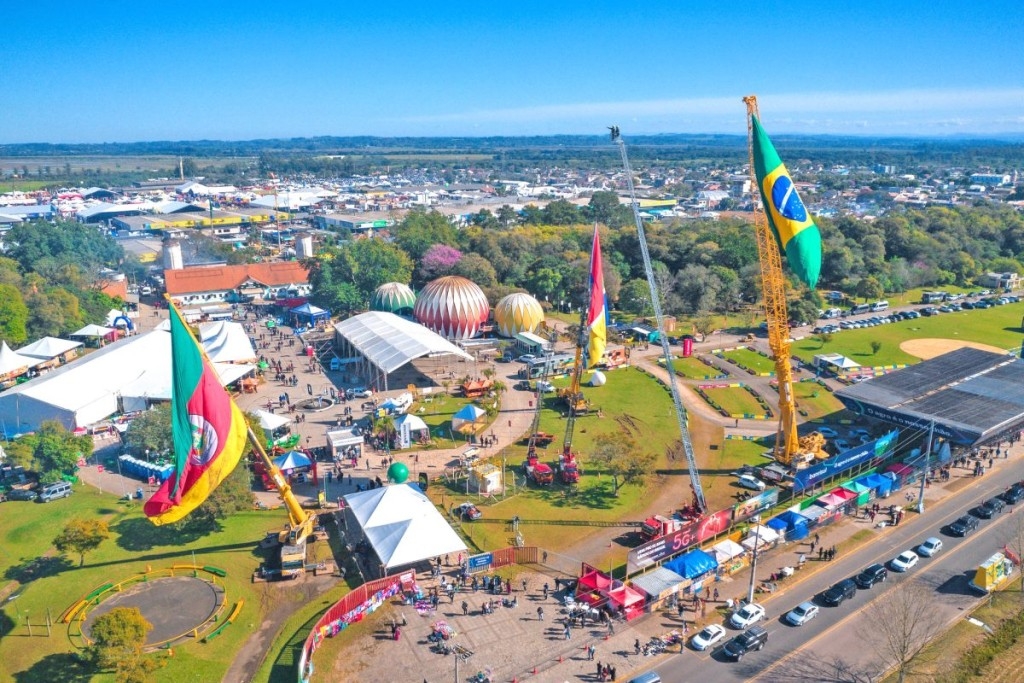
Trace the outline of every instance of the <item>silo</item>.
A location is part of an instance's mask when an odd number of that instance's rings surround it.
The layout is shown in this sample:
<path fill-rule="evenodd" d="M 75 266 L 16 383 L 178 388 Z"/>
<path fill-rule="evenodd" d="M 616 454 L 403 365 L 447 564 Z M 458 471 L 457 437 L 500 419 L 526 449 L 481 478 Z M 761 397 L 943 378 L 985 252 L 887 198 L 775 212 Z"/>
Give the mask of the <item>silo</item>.
<path fill-rule="evenodd" d="M 164 270 L 175 270 L 183 268 L 183 260 L 181 244 L 177 241 L 165 241 L 163 248 L 163 260 Z"/>
<path fill-rule="evenodd" d="M 296 257 L 299 259 L 311 258 L 313 255 L 313 238 L 311 234 L 303 232 L 296 235 L 295 238 L 295 245 Z"/>

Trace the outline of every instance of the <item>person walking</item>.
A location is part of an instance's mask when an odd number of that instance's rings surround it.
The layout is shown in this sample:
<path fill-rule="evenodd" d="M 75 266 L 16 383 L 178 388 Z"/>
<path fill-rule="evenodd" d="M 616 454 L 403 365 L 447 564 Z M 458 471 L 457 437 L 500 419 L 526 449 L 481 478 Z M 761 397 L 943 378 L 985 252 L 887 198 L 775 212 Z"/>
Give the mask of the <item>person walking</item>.
<path fill-rule="evenodd" d="M 568 623 L 567 622 L 564 628 L 564 639 L 566 640 L 570 640 L 571 638 L 571 631 L 570 627 Z"/>
<path fill-rule="evenodd" d="M 538 606 L 537 610 L 538 620 L 540 621 L 544 621 L 544 612 L 543 607 Z"/>
<path fill-rule="evenodd" d="M 595 645 L 591 644 L 587 648 L 588 656 L 588 660 L 593 662 L 595 655 L 596 649 Z"/>
<path fill-rule="evenodd" d="M 464 600 L 461 604 L 461 606 L 464 616 L 468 615 L 469 607 L 468 602 Z"/>

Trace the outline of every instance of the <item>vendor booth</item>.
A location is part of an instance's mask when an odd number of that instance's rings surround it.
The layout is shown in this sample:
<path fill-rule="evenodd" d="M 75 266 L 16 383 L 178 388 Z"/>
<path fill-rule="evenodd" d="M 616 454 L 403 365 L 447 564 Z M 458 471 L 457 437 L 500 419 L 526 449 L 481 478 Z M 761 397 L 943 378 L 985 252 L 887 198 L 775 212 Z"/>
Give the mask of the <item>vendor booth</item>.
<path fill-rule="evenodd" d="M 817 526 L 826 526 L 840 516 L 841 507 L 837 508 L 831 508 L 824 505 L 820 505 L 815 502 L 800 510 L 800 514 L 809 520 L 808 528 L 811 529 Z"/>
<path fill-rule="evenodd" d="M 855 481 L 853 481 L 843 485 L 842 489 L 854 494 L 854 499 L 851 501 L 858 506 L 865 505 L 868 501 L 872 490 L 868 487 Z"/>
<path fill-rule="evenodd" d="M 910 479 L 914 472 L 913 468 L 905 464 L 895 464 L 887 467 L 883 476 L 888 476 L 892 478 L 894 483 L 890 490 L 894 492 L 899 490 L 910 481 Z"/>
<path fill-rule="evenodd" d="M 644 597 L 642 593 L 626 585 L 621 585 L 608 592 L 608 597 L 609 605 L 613 612 L 624 617 L 628 621 L 635 618 L 643 613 Z"/>
<path fill-rule="evenodd" d="M 756 547 L 759 552 L 772 547 L 780 538 L 779 534 L 770 527 L 758 525 L 750 529 L 747 538 L 740 542 L 743 547 L 753 551 Z"/>
<path fill-rule="evenodd" d="M 350 459 L 358 459 L 362 454 L 362 449 L 364 438 L 357 427 L 339 428 L 327 430 L 326 436 L 328 452 L 333 460 Z"/>
<path fill-rule="evenodd" d="M 870 489 L 875 498 L 885 498 L 889 496 L 893 480 L 890 478 L 874 473 L 855 480 L 860 484 Z"/>
<path fill-rule="evenodd" d="M 834 492 L 831 492 L 820 497 L 813 502 L 817 505 L 823 507 L 831 511 L 841 510 L 846 504 L 847 500 L 845 497 L 838 495 Z"/>
<path fill-rule="evenodd" d="M 312 327 L 316 326 L 318 322 L 329 322 L 331 316 L 330 311 L 318 307 L 307 302 L 289 310 L 289 315 L 293 323 L 293 327 L 298 327 L 304 325 Z"/>
<path fill-rule="evenodd" d="M 746 565 L 746 551 L 740 544 L 731 539 L 726 539 L 712 546 L 711 550 L 719 566 L 719 573 L 732 573 L 741 569 Z"/>
<path fill-rule="evenodd" d="M 413 414 L 404 414 L 394 419 L 394 423 L 397 434 L 397 446 L 402 449 L 417 446 L 429 442 L 430 438 L 430 430 L 428 425 L 419 417 Z"/>
<path fill-rule="evenodd" d="M 607 598 L 607 594 L 613 587 L 613 580 L 606 574 L 588 565 L 584 565 L 584 572 L 578 580 L 574 600 L 594 606 L 605 604 Z"/>
<path fill-rule="evenodd" d="M 767 522 L 765 525 L 783 535 L 786 541 L 794 541 L 801 540 L 807 537 L 809 533 L 809 522 L 808 518 L 793 510 L 788 510 Z"/>
<path fill-rule="evenodd" d="M 668 562 L 664 566 L 674 572 L 692 581 L 689 591 L 695 593 L 703 588 L 703 581 L 715 574 L 719 564 L 712 555 L 700 549 L 693 549 Z"/>
<path fill-rule="evenodd" d="M 456 432 L 463 434 L 474 434 L 485 428 L 487 424 L 487 418 L 486 411 L 473 404 L 467 404 L 454 414 L 451 420 L 452 429 Z"/>
<path fill-rule="evenodd" d="M 668 600 L 683 590 L 690 584 L 689 580 L 665 567 L 658 567 L 652 571 L 631 579 L 631 584 L 633 588 L 640 590 L 647 596 L 647 608 L 651 611 L 658 609 Z"/>

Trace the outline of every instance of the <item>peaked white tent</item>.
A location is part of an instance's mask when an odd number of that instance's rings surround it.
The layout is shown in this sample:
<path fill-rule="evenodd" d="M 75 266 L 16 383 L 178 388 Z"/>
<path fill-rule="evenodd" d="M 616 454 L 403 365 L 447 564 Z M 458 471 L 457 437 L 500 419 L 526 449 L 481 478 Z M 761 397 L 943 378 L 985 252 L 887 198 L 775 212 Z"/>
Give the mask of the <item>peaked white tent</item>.
<path fill-rule="evenodd" d="M 200 339 L 210 359 L 215 362 L 233 363 L 244 362 L 254 362 L 257 356 L 249 337 L 240 323 L 225 321 L 218 321 L 199 325 Z"/>
<path fill-rule="evenodd" d="M 466 546 L 428 498 L 414 484 L 399 484 L 346 495 L 348 513 L 354 517 L 385 569 L 411 564 L 450 553 L 465 552 Z"/>
<path fill-rule="evenodd" d="M 271 431 L 275 430 L 291 422 L 291 419 L 283 415 L 269 412 L 261 409 L 258 409 L 252 412 L 259 420 L 260 425 L 264 430 Z"/>
<path fill-rule="evenodd" d="M 40 364 L 43 360 L 22 355 L 12 350 L 4 340 L 0 345 L 0 378 L 10 376 L 14 377 L 22 374 L 30 368 Z"/>
<path fill-rule="evenodd" d="M 101 326 L 94 324 L 89 324 L 75 332 L 72 333 L 68 336 L 77 337 L 106 337 L 116 330 L 114 328 Z"/>
<path fill-rule="evenodd" d="M 45 337 L 41 339 L 17 350 L 19 354 L 32 357 L 46 361 L 57 357 L 73 349 L 83 346 L 82 342 L 76 342 L 54 337 Z"/>

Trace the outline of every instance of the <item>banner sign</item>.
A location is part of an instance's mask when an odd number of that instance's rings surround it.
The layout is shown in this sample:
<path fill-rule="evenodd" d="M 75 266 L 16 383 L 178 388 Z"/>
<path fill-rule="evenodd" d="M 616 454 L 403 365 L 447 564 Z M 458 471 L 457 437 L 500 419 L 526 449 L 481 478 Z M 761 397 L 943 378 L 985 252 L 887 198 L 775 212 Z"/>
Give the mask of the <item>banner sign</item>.
<path fill-rule="evenodd" d="M 814 486 L 821 481 L 840 474 L 871 459 L 884 459 L 891 455 L 898 437 L 899 431 L 895 430 L 874 441 L 849 450 L 807 468 L 798 470 L 794 476 L 793 491 L 796 494 Z"/>
<path fill-rule="evenodd" d="M 777 503 L 779 499 L 779 489 L 772 487 L 736 504 L 733 508 L 733 522 L 738 522 L 743 521 L 761 513 L 769 509 Z"/>
<path fill-rule="evenodd" d="M 630 574 L 637 570 L 642 569 L 714 537 L 728 529 L 732 522 L 734 508 L 730 507 L 706 516 L 699 520 L 684 524 L 679 530 L 648 542 L 630 550 L 627 556 L 627 573 Z"/>
<path fill-rule="evenodd" d="M 467 568 L 470 573 L 477 571 L 482 571 L 490 567 L 493 562 L 493 553 L 485 553 L 469 557 L 467 561 Z"/>

